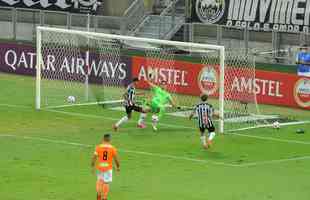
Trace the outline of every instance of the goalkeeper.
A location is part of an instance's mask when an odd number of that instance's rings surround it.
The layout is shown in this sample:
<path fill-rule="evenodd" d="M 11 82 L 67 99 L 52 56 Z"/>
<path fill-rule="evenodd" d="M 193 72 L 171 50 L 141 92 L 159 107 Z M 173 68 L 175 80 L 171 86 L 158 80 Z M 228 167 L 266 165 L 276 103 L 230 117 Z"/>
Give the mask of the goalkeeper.
<path fill-rule="evenodd" d="M 156 85 L 149 81 L 145 81 L 150 85 L 152 94 L 150 101 L 146 104 L 148 107 L 145 112 L 149 112 L 153 113 L 152 118 L 152 126 L 154 131 L 157 131 L 157 125 L 160 117 L 164 114 L 165 110 L 165 109 L 169 104 L 170 103 L 173 107 L 177 107 L 179 109 L 171 95 L 167 90 L 166 87 L 167 83 L 166 81 L 162 81 L 161 83 L 161 87 Z M 145 124 L 143 119 L 144 119 L 142 115 L 140 115 L 140 118 L 139 123 Z"/>

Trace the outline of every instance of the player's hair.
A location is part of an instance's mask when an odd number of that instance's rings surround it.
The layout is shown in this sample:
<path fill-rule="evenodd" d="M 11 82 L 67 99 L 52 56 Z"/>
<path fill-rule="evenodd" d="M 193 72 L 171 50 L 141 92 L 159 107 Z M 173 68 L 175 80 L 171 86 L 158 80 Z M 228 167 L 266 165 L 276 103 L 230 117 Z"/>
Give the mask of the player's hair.
<path fill-rule="evenodd" d="M 203 102 L 204 100 L 204 102 L 208 100 L 208 95 L 206 94 L 202 94 L 200 97 Z"/>
<path fill-rule="evenodd" d="M 107 133 L 109 134 L 104 134 L 103 139 L 105 141 L 110 141 L 111 139 L 111 134 Z"/>
<path fill-rule="evenodd" d="M 136 77 L 135 76 L 132 80 L 132 82 L 136 82 L 140 80 Z"/>

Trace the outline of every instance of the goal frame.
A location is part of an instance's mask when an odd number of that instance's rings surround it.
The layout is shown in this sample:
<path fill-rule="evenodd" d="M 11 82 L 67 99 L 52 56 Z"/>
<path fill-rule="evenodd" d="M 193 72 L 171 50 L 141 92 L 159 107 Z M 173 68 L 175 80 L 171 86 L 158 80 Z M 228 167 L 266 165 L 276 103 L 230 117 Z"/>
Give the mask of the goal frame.
<path fill-rule="evenodd" d="M 58 33 L 65 33 L 70 34 L 81 35 L 85 36 L 86 35 L 94 37 L 99 37 L 110 39 L 116 39 L 129 41 L 142 42 L 148 42 L 163 45 L 173 45 L 192 48 L 199 48 L 215 50 L 219 51 L 220 64 L 219 87 L 219 132 L 222 133 L 224 132 L 224 90 L 225 62 L 225 47 L 218 45 L 202 44 L 189 42 L 185 42 L 165 40 L 156 39 L 144 38 L 129 36 L 110 34 L 93 32 L 76 30 L 47 27 L 39 26 L 36 29 L 36 61 L 37 65 L 36 66 L 36 89 L 35 106 L 37 110 L 41 110 L 41 69 L 43 64 L 42 59 L 41 51 L 42 45 L 42 31 L 46 31 Z"/>

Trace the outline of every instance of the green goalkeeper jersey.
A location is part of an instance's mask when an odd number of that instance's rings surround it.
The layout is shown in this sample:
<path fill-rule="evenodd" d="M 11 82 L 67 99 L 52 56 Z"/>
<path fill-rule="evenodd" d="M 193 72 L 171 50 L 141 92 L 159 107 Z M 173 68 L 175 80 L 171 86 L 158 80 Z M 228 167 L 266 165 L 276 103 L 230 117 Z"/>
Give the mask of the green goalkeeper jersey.
<path fill-rule="evenodd" d="M 157 86 L 152 88 L 153 96 L 153 97 L 151 101 L 151 106 L 152 112 L 163 112 L 165 108 L 165 105 L 170 101 L 172 97 L 171 96 L 168 92 L 161 88 Z"/>

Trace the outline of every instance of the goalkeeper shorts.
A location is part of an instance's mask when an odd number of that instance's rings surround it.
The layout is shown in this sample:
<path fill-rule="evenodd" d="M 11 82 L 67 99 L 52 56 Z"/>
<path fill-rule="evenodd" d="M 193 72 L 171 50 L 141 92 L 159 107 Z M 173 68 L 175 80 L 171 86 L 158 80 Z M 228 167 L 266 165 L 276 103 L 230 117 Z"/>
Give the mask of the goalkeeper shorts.
<path fill-rule="evenodd" d="M 158 113 L 163 110 L 156 104 L 151 104 L 150 106 L 152 114 L 153 113 Z"/>

